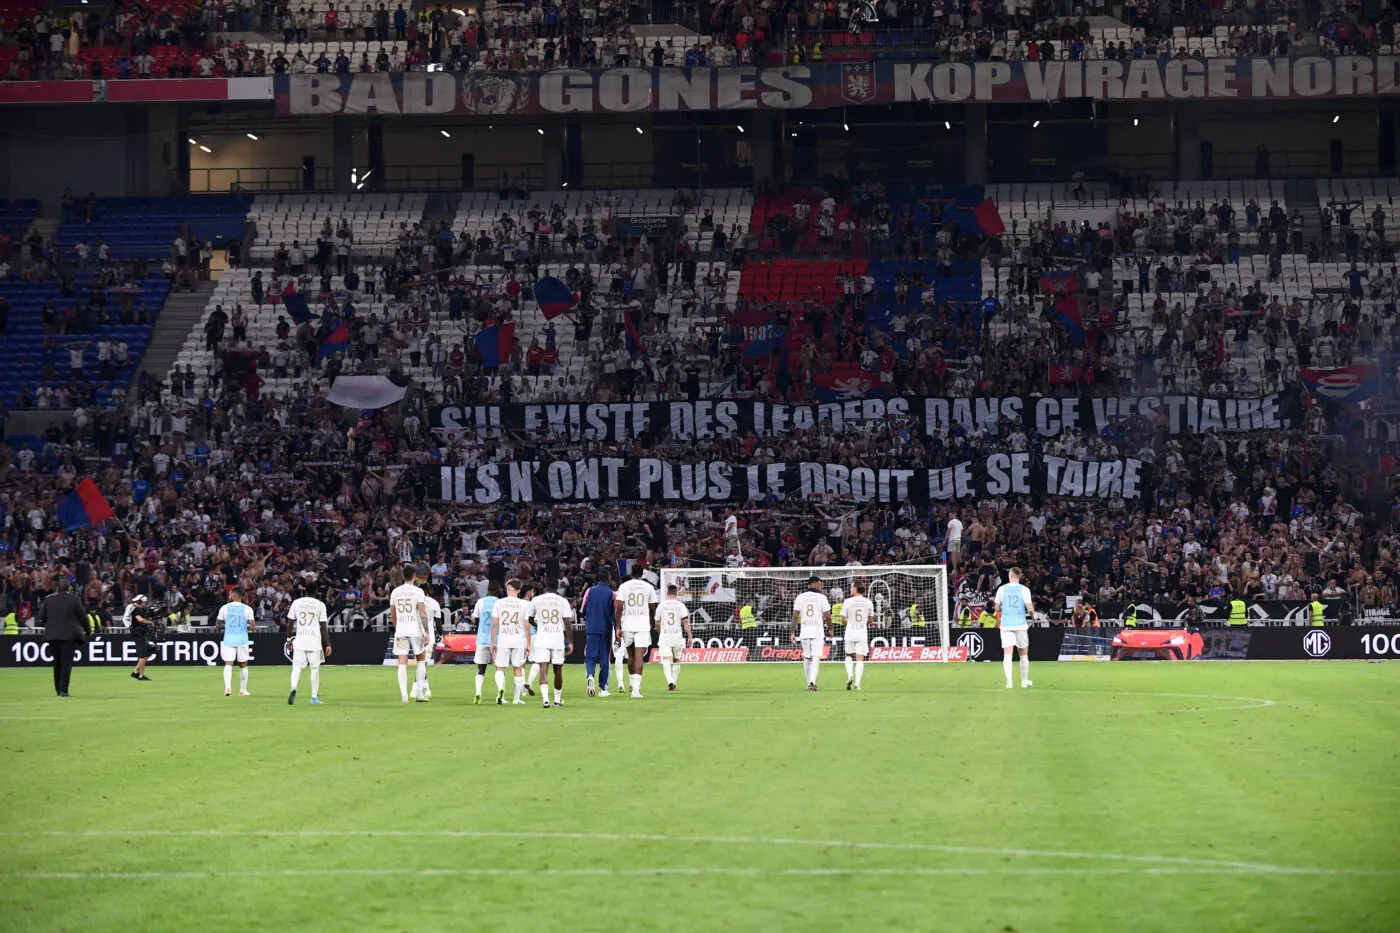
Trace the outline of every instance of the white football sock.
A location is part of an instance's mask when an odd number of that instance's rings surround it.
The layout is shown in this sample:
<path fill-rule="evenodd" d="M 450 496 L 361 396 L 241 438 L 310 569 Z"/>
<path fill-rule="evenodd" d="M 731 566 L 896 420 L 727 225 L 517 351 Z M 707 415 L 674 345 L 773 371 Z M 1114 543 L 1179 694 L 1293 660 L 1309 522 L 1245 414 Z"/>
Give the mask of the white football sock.
<path fill-rule="evenodd" d="M 865 665 L 865 661 L 857 660 L 854 665 L 854 685 L 858 687 L 860 686 Z"/>
<path fill-rule="evenodd" d="M 417 662 L 415 673 L 415 682 L 420 689 L 426 682 L 428 667 L 426 660 Z"/>
<path fill-rule="evenodd" d="M 556 688 L 553 694 L 554 698 L 554 702 L 556 705 L 561 702 L 562 696 L 562 688 Z"/>
<path fill-rule="evenodd" d="M 310 672 L 311 688 L 311 695 L 313 699 L 318 697 L 319 685 L 319 667 L 312 667 Z"/>
<path fill-rule="evenodd" d="M 475 693 L 478 697 L 481 695 L 484 683 L 484 674 L 479 673 L 475 675 Z"/>
<path fill-rule="evenodd" d="M 540 670 L 540 665 L 537 663 L 532 663 L 529 670 L 528 677 L 528 683 L 532 688 L 539 678 Z"/>
<path fill-rule="evenodd" d="M 240 669 L 240 689 L 245 692 L 247 689 L 249 674 L 248 668 L 244 667 Z"/>
<path fill-rule="evenodd" d="M 505 686 L 505 676 L 504 671 L 498 668 L 494 674 L 494 679 L 495 685 L 498 691 L 503 691 Z"/>
<path fill-rule="evenodd" d="M 673 683 L 672 674 L 672 664 L 670 660 L 663 657 L 661 663 L 663 671 L 663 675 L 668 684 Z"/>
<path fill-rule="evenodd" d="M 805 682 L 810 685 L 812 682 L 812 678 L 811 663 L 809 658 L 803 657 L 802 662 Z"/>
<path fill-rule="evenodd" d="M 854 660 L 851 656 L 847 656 L 844 661 L 845 669 L 847 674 L 848 682 L 854 678 Z"/>
<path fill-rule="evenodd" d="M 397 667 L 397 679 L 400 689 L 402 698 L 407 700 L 408 694 L 408 687 L 407 666 L 400 663 Z"/>
<path fill-rule="evenodd" d="M 225 665 L 223 675 L 224 683 L 226 691 L 231 690 L 232 680 L 232 665 Z"/>
<path fill-rule="evenodd" d="M 1004 671 L 1007 685 L 1011 686 L 1013 682 L 1012 670 L 1013 671 L 1011 656 L 1004 656 L 1003 663 Z"/>
<path fill-rule="evenodd" d="M 812 684 L 816 684 L 820 668 L 820 660 L 817 658 L 813 658 L 810 663 L 811 665 L 810 681 Z"/>
<path fill-rule="evenodd" d="M 1025 654 L 1020 657 L 1020 669 L 1023 682 L 1029 682 L 1029 669 L 1030 663 L 1028 658 Z"/>
<path fill-rule="evenodd" d="M 642 679 L 642 675 L 638 674 L 631 674 L 630 677 L 631 688 L 633 693 L 640 693 Z"/>
<path fill-rule="evenodd" d="M 292 668 L 291 676 L 290 680 L 291 688 L 294 691 L 298 689 L 302 668 L 299 666 L 294 664 Z"/>
<path fill-rule="evenodd" d="M 681 661 L 673 661 L 672 663 L 671 684 L 677 684 L 678 682 L 679 671 L 681 666 Z"/>
<path fill-rule="evenodd" d="M 514 695 L 514 699 L 517 700 L 521 699 L 522 694 L 525 681 L 523 676 L 518 674 L 513 677 Z"/>

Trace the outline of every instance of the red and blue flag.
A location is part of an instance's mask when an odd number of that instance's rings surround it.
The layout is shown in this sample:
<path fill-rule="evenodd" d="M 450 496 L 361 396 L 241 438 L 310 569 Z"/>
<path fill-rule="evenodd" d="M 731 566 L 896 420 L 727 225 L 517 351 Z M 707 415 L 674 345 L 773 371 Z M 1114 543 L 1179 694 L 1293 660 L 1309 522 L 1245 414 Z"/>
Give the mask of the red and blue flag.
<path fill-rule="evenodd" d="M 320 347 L 317 358 L 318 362 L 327 358 L 336 353 L 345 351 L 349 343 L 349 332 L 345 323 L 341 322 L 330 332 Z"/>
<path fill-rule="evenodd" d="M 1299 378 L 1310 394 L 1338 401 L 1357 402 L 1368 399 L 1381 392 L 1381 369 L 1376 363 L 1363 363 L 1345 367 L 1324 369 L 1299 368 Z"/>
<path fill-rule="evenodd" d="M 481 354 L 483 367 L 487 369 L 495 369 L 509 362 L 514 341 L 515 325 L 512 321 L 483 328 L 474 338 L 476 346 Z"/>
<path fill-rule="evenodd" d="M 980 231 L 989 236 L 999 235 L 1005 233 L 1006 228 L 997 208 L 996 202 L 990 198 L 986 198 L 972 209 L 972 213 Z"/>
<path fill-rule="evenodd" d="M 1065 326 L 1074 344 L 1084 344 L 1086 337 L 1086 332 L 1082 322 L 1081 311 L 1077 298 L 1073 295 L 1068 295 L 1055 302 L 1050 315 L 1051 319 Z"/>
<path fill-rule="evenodd" d="M 623 315 L 626 348 L 629 356 L 635 359 L 644 352 L 644 345 L 639 332 L 631 314 L 627 313 Z"/>
<path fill-rule="evenodd" d="M 853 364 L 835 364 L 826 372 L 817 374 L 814 378 L 815 395 L 819 402 L 839 402 L 878 397 L 882 395 L 882 388 L 878 374 L 864 370 Z"/>
<path fill-rule="evenodd" d="M 1047 270 L 1039 275 L 1039 291 L 1044 294 L 1055 295 L 1064 295 L 1078 291 L 1077 273 L 1071 270 Z"/>
<path fill-rule="evenodd" d="M 533 290 L 536 301 L 545 318 L 551 320 L 571 310 L 578 303 L 578 297 L 560 280 L 551 276 L 543 276 L 536 281 Z"/>
<path fill-rule="evenodd" d="M 307 299 L 299 293 L 292 292 L 283 294 L 282 303 L 288 313 L 298 325 L 308 322 L 319 316 L 311 312 Z"/>
<path fill-rule="evenodd" d="M 57 514 L 65 529 L 69 531 L 95 524 L 114 517 L 114 513 L 96 485 L 90 478 L 85 478 L 77 486 L 74 491 L 59 504 Z"/>

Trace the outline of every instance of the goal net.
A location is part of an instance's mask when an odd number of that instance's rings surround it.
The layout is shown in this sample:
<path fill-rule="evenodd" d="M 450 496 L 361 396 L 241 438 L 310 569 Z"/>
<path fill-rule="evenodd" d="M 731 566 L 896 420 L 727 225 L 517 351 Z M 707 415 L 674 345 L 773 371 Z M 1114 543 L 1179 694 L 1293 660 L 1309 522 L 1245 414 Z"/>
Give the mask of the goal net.
<path fill-rule="evenodd" d="M 869 632 L 870 660 L 947 660 L 951 622 L 947 568 L 943 565 L 897 566 L 661 569 L 659 574 L 662 599 L 670 585 L 678 586 L 679 598 L 689 606 L 697 647 L 729 648 L 742 646 L 751 649 L 743 660 L 797 660 L 796 650 L 790 644 L 793 599 L 809 588 L 809 578 L 817 575 L 833 608 L 829 660 L 844 658 L 844 628 L 840 607 L 858 581 L 876 610 Z"/>

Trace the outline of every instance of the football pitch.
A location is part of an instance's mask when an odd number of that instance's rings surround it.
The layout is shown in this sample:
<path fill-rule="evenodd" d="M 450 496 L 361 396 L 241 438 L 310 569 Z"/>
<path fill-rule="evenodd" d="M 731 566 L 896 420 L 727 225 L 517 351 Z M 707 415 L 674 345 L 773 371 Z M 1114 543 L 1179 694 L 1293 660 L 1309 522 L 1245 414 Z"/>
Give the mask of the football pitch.
<path fill-rule="evenodd" d="M 674 695 L 649 665 L 644 700 L 586 698 L 581 667 L 568 667 L 564 708 L 470 706 L 473 667 L 434 668 L 432 703 L 401 705 L 392 668 L 323 668 L 321 707 L 286 703 L 288 668 L 253 667 L 249 698 L 223 697 L 220 668 L 151 668 L 151 683 L 135 683 L 123 670 L 78 668 L 69 701 L 53 698 L 47 669 L 0 673 L 4 796 L 0 833 L 0 930 L 186 931 L 213 924 L 239 930 L 734 930 L 1141 931 L 1392 931 L 1400 927 L 1400 667 L 1390 663 L 1218 663 L 1036 664 L 1033 689 L 1004 690 L 1001 665 L 868 665 L 863 693 L 846 692 L 841 664 L 824 665 L 820 693 L 805 692 L 798 664 L 686 667 Z"/>

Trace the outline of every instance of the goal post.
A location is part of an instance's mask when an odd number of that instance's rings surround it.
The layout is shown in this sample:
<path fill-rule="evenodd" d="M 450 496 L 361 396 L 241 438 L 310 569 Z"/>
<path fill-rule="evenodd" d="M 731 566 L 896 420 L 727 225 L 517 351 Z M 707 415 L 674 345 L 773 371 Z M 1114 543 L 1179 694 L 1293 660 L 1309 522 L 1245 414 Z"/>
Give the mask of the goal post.
<path fill-rule="evenodd" d="M 822 582 L 822 589 L 834 607 L 829 660 L 844 658 L 841 604 L 853 594 L 852 585 L 860 580 L 876 611 L 869 632 L 871 660 L 949 660 L 951 613 L 947 566 L 937 565 L 901 565 L 794 567 L 668 568 L 658 570 L 663 599 L 669 586 L 677 586 L 678 596 L 691 611 L 696 640 L 720 648 L 763 648 L 756 657 L 734 658 L 746 660 L 797 660 L 795 652 L 789 651 L 793 601 L 816 575 Z"/>

